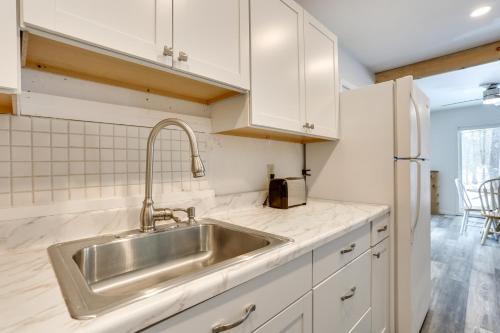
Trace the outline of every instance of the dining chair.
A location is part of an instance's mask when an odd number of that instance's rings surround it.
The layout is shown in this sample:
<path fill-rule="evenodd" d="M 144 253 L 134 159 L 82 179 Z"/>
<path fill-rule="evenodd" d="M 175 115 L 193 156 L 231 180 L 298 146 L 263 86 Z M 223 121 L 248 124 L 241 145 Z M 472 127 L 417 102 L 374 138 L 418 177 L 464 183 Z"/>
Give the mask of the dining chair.
<path fill-rule="evenodd" d="M 474 213 L 481 214 L 481 207 L 477 207 L 473 205 L 465 188 L 463 184 L 460 179 L 456 178 L 455 181 L 456 186 L 459 198 L 462 203 L 464 211 L 460 231 L 461 234 L 465 233 L 469 225 L 469 221 L 470 213 Z"/>
<path fill-rule="evenodd" d="M 490 233 L 498 240 L 497 234 L 499 234 L 500 232 L 497 231 L 497 226 L 500 219 L 500 178 L 494 178 L 496 179 L 491 179 L 484 182 L 479 186 L 479 196 L 481 204 L 481 213 L 486 219 L 483 230 L 482 229 L 481 245 L 484 245 L 487 237 Z"/>

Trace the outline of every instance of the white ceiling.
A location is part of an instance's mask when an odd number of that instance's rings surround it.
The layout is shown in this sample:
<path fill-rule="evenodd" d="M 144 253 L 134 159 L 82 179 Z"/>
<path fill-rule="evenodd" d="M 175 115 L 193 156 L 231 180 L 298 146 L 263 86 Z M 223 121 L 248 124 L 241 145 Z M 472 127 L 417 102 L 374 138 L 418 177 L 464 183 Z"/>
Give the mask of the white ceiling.
<path fill-rule="evenodd" d="M 500 0 L 296 0 L 337 35 L 340 43 L 352 52 L 356 58 L 374 72 L 385 70 L 446 54 L 500 40 Z M 489 4 L 494 9 L 485 16 L 473 19 L 468 16 L 473 9 Z"/>
<path fill-rule="evenodd" d="M 431 110 L 435 111 L 482 104 L 482 95 L 485 89 L 479 84 L 495 82 L 500 83 L 500 61 L 495 62 L 469 68 L 451 72 L 428 77 L 417 80 L 418 86 L 429 96 L 431 103 Z M 458 103 L 471 100 L 477 100 L 464 103 Z"/>

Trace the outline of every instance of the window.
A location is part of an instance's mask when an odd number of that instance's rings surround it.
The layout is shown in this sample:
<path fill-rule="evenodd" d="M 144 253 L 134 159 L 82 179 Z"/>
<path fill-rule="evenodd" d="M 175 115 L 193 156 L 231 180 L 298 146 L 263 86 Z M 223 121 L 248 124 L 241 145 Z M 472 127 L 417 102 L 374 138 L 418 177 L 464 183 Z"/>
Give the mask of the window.
<path fill-rule="evenodd" d="M 466 129 L 459 131 L 460 149 L 460 161 L 461 179 L 470 196 L 474 204 L 478 204 L 477 199 L 477 190 L 480 184 L 486 180 L 499 177 L 500 163 L 500 127 L 494 127 L 490 128 Z"/>

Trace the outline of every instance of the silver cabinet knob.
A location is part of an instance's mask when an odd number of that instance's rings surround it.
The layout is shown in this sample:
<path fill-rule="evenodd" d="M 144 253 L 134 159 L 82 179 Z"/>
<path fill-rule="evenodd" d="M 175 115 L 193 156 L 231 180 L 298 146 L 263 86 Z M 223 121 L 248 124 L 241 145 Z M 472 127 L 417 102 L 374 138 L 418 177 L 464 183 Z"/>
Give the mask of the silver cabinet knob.
<path fill-rule="evenodd" d="M 179 52 L 178 61 L 182 61 L 180 62 L 185 61 L 185 63 L 188 59 L 188 54 L 182 51 Z"/>
<path fill-rule="evenodd" d="M 312 122 L 309 127 L 310 129 L 314 129 L 314 125 Z"/>
<path fill-rule="evenodd" d="M 163 55 L 166 56 L 173 56 L 174 52 L 173 54 L 173 49 L 172 47 L 164 46 Z"/>
<path fill-rule="evenodd" d="M 303 128 L 307 128 L 305 129 L 309 128 L 310 124 L 309 126 L 309 123 L 305 123 L 303 126 Z"/>

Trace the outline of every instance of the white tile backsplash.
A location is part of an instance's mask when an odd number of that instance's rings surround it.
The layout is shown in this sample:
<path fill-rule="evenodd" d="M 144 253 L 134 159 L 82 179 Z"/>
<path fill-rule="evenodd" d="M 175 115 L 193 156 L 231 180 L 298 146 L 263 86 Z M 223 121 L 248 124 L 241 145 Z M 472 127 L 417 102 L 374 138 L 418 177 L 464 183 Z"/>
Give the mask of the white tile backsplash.
<path fill-rule="evenodd" d="M 32 150 L 31 147 L 20 147 L 12 146 L 11 149 L 11 157 L 12 161 L 19 161 L 17 162 L 26 161 L 31 161 L 31 154 Z"/>
<path fill-rule="evenodd" d="M 78 121 L 70 121 L 69 128 L 69 132 L 73 134 L 84 134 L 85 124 L 84 122 Z"/>
<path fill-rule="evenodd" d="M 68 134 L 53 133 L 52 136 L 52 146 L 55 147 L 68 147 Z"/>
<path fill-rule="evenodd" d="M 26 117 L 14 116 L 15 117 L 10 117 L 11 125 L 11 130 L 28 131 L 32 130 L 31 129 L 31 119 Z"/>
<path fill-rule="evenodd" d="M 47 147 L 51 145 L 51 137 L 50 133 L 45 133 L 33 132 L 33 146 L 40 147 Z"/>
<path fill-rule="evenodd" d="M 57 119 L 52 119 L 51 122 L 51 132 L 54 133 L 68 133 L 69 125 L 68 121 L 67 120 Z"/>
<path fill-rule="evenodd" d="M 33 118 L 32 121 L 33 131 L 42 132 L 50 132 L 51 128 L 50 123 L 50 119 L 44 118 Z"/>
<path fill-rule="evenodd" d="M 12 192 L 16 193 L 21 192 L 25 192 L 32 191 L 33 187 L 31 186 L 33 185 L 31 177 L 15 177 L 13 178 L 12 179 Z"/>
<path fill-rule="evenodd" d="M 10 147 L 8 146 L 0 146 L 0 161 L 9 161 L 11 160 L 10 155 Z"/>
<path fill-rule="evenodd" d="M 9 162 L 0 162 L 0 177 L 11 177 L 11 163 Z"/>
<path fill-rule="evenodd" d="M 48 204 L 61 201 L 133 196 L 142 195 L 144 190 L 146 146 L 150 128 L 49 118 L 0 115 L 0 208 Z M 185 135 L 176 129 L 165 129 L 159 134 L 155 147 L 154 190 L 157 195 L 163 192 L 194 190 L 208 188 L 208 182 L 192 178 L 190 171 L 190 161 L 189 146 Z M 202 154 L 206 152 L 206 141 L 208 137 L 205 133 L 197 133 Z"/>
<path fill-rule="evenodd" d="M 33 172 L 33 169 L 32 162 L 12 162 L 12 176 L 15 177 L 28 177 L 32 176 Z"/>
<path fill-rule="evenodd" d="M 9 130 L 10 128 L 10 117 L 0 117 L 0 129 L 5 130 Z"/>
<path fill-rule="evenodd" d="M 10 132 L 6 130 L 0 130 L 0 145 L 6 145 L 6 146 L 10 145 Z"/>

